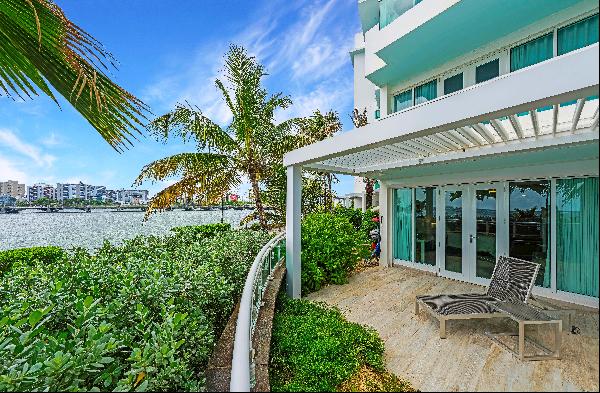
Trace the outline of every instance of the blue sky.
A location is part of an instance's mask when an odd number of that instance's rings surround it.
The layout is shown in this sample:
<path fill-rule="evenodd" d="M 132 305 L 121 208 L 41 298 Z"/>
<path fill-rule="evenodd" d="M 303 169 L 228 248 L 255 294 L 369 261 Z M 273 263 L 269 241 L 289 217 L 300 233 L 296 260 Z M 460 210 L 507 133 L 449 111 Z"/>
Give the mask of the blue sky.
<path fill-rule="evenodd" d="M 265 82 L 270 92 L 281 92 L 291 96 L 294 106 L 278 115 L 278 119 L 307 115 L 316 109 L 338 111 L 346 131 L 352 128 L 348 115 L 352 111 L 353 91 L 352 67 L 349 55 L 354 35 L 359 29 L 356 0 L 286 0 L 245 1 L 187 0 L 170 1 L 158 0 L 57 0 L 69 18 L 100 40 L 119 62 L 119 69 L 113 72 L 113 79 L 149 104 L 154 114 L 159 115 L 171 109 L 175 103 L 186 100 L 197 105 L 211 118 L 222 125 L 231 118 L 213 83 L 222 68 L 223 56 L 230 42 L 243 45 L 265 65 L 269 74 Z M 63 100 L 59 100 L 61 108 L 44 96 L 23 102 L 0 96 L 0 181 L 10 179 L 32 184 L 36 182 L 82 182 L 128 189 L 144 164 L 169 155 L 193 149 L 175 140 L 165 145 L 158 143 L 149 136 L 144 137 L 126 152 L 119 154 L 100 138 L 96 131 Z M 335 189 L 341 194 L 352 190 L 351 178 L 343 177 Z M 143 185 L 153 193 L 164 187 L 167 182 Z M 245 195 L 247 188 L 245 184 L 240 191 Z"/>

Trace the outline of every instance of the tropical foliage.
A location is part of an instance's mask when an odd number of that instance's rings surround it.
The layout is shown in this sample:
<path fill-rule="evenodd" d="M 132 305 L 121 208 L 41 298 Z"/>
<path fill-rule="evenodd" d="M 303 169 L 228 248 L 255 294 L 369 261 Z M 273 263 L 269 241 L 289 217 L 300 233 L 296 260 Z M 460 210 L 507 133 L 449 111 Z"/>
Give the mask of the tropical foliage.
<path fill-rule="evenodd" d="M 6 271 L 10 270 L 13 264 L 17 263 L 23 265 L 33 264 L 39 262 L 47 264 L 52 264 L 59 260 L 64 256 L 64 252 L 61 248 L 52 246 L 48 246 L 44 247 L 39 247 L 25 248 L 12 250 L 0 251 L 0 277 Z"/>
<path fill-rule="evenodd" d="M 107 74 L 114 66 L 116 60 L 97 40 L 67 18 L 61 9 L 52 0 L 1 0 L 0 5 L 0 95 L 11 97 L 30 98 L 40 91 L 59 103 L 50 85 L 73 106 L 99 133 L 114 149 L 121 150 L 140 134 L 141 127 L 147 113 L 147 107 L 140 100 L 111 81 Z"/>
<path fill-rule="evenodd" d="M 225 82 L 217 79 L 215 83 L 232 115 L 232 120 L 228 126 L 222 127 L 202 113 L 201 109 L 186 103 L 177 105 L 174 110 L 153 120 L 149 126 L 150 131 L 160 139 L 166 142 L 170 136 L 176 136 L 185 142 L 194 141 L 197 152 L 179 154 L 155 161 L 144 167 L 135 184 L 141 184 L 145 179 L 160 180 L 179 175 L 180 180 L 158 193 L 149 205 L 148 214 L 157 209 L 164 209 L 179 199 L 194 200 L 206 204 L 216 203 L 231 189 L 240 184 L 244 175 L 250 180 L 256 208 L 256 217 L 263 228 L 268 227 L 259 184 L 266 177 L 270 166 L 285 148 L 284 144 L 295 120 L 275 124 L 274 116 L 275 110 L 287 108 L 291 103 L 290 98 L 279 93 L 269 96 L 262 84 L 262 79 L 266 75 L 263 66 L 242 47 L 232 46 L 225 57 Z"/>
<path fill-rule="evenodd" d="M 347 391 L 413 391 L 410 385 L 385 371 L 383 354 L 384 350 L 383 342 L 375 330 L 355 323 L 348 322 L 337 309 L 305 300 L 293 300 L 281 295 L 278 299 L 277 311 L 273 323 L 273 331 L 271 351 L 270 381 L 272 391 L 324 392 Z M 356 383 L 358 379 L 363 383 Z"/>
<path fill-rule="evenodd" d="M 361 259 L 368 256 L 368 244 L 365 236 L 353 226 L 347 217 L 328 212 L 322 213 L 312 213 L 306 216 L 302 223 L 302 264 L 301 279 L 302 293 L 306 294 L 318 290 L 325 284 L 346 284 L 349 273 L 353 271 Z"/>
<path fill-rule="evenodd" d="M 286 170 L 283 164 L 283 154 L 290 150 L 302 147 L 322 140 L 331 137 L 341 130 L 342 126 L 337 113 L 332 111 L 322 113 L 318 109 L 310 116 L 298 119 L 295 123 L 297 133 L 286 136 L 286 141 L 277 162 L 272 165 L 268 176 L 264 182 L 263 199 L 273 209 L 269 217 L 271 225 L 281 225 L 285 222 L 286 194 L 287 181 Z M 303 171 L 302 202 L 302 214 L 305 215 L 323 208 L 330 209 L 333 205 L 333 197 L 332 184 L 338 180 L 331 174 L 312 171 Z"/>
<path fill-rule="evenodd" d="M 165 237 L 138 237 L 117 247 L 106 244 L 94 254 L 81 249 L 70 250 L 52 264 L 37 257 L 31 260 L 13 259 L 12 266 L 0 280 L 0 391 L 144 391 L 202 391 L 204 386 L 204 371 L 216 341 L 223 329 L 241 292 L 246 274 L 255 256 L 270 236 L 260 231 L 218 231 L 210 238 L 201 238 L 192 230 Z"/>

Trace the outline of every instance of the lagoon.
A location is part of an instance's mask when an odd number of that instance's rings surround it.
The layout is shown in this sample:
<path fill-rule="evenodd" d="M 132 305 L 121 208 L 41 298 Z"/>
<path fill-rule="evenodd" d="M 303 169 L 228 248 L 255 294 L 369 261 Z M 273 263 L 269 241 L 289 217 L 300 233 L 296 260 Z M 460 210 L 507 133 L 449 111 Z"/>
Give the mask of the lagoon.
<path fill-rule="evenodd" d="M 28 247 L 53 245 L 67 248 L 79 246 L 92 250 L 101 246 L 104 240 L 108 240 L 111 244 L 120 244 L 123 240 L 133 238 L 138 235 L 161 235 L 168 234 L 171 228 L 178 226 L 216 223 L 221 221 L 221 211 L 191 211 L 177 210 L 158 213 L 151 216 L 148 221 L 143 222 L 144 212 L 123 212 L 94 210 L 90 213 L 77 211 L 69 212 L 46 213 L 34 211 L 24 211 L 17 214 L 0 214 L 0 250 Z M 225 222 L 238 226 L 241 219 L 252 211 L 226 210 L 222 213 Z"/>

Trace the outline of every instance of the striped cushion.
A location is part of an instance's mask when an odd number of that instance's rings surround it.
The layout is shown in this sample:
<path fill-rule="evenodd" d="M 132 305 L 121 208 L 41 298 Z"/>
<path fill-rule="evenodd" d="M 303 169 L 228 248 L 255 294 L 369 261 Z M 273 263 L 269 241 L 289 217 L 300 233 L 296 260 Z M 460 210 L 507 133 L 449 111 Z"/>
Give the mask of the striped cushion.
<path fill-rule="evenodd" d="M 501 255 L 498 260 L 494 270 L 490 284 L 487 291 L 487 295 L 501 301 L 514 301 L 527 302 L 532 285 L 535 281 L 539 267 L 539 265 L 535 263 Z"/>
<path fill-rule="evenodd" d="M 497 299 L 484 294 L 457 294 L 455 295 L 444 295 L 422 296 L 416 297 L 421 300 L 435 312 L 442 315 L 484 314 L 496 312 L 488 302 L 492 302 Z"/>

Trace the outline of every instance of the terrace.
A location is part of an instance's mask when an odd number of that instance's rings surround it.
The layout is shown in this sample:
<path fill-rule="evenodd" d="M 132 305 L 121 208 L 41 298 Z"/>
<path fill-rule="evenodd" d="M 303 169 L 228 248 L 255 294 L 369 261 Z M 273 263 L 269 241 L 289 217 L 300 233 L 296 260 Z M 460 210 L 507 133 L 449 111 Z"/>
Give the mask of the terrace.
<path fill-rule="evenodd" d="M 414 316 L 414 299 L 418 294 L 483 292 L 482 287 L 435 276 L 429 273 L 404 267 L 386 268 L 370 268 L 351 277 L 348 285 L 330 286 L 308 296 L 310 300 L 321 301 L 338 307 L 350 321 L 371 326 L 377 330 L 386 344 L 386 364 L 390 371 L 408 379 L 416 389 L 427 391 L 598 391 L 599 355 L 598 310 L 563 303 L 553 302 L 567 322 L 562 339 L 562 359 L 537 362 L 522 362 L 485 336 L 483 332 L 509 328 L 509 321 L 503 319 L 492 321 L 452 321 L 448 326 L 448 335 L 446 340 L 439 339 L 438 323 L 424 313 Z M 579 329 L 578 334 L 571 334 L 571 324 Z M 568 313 L 572 319 L 568 323 Z"/>

